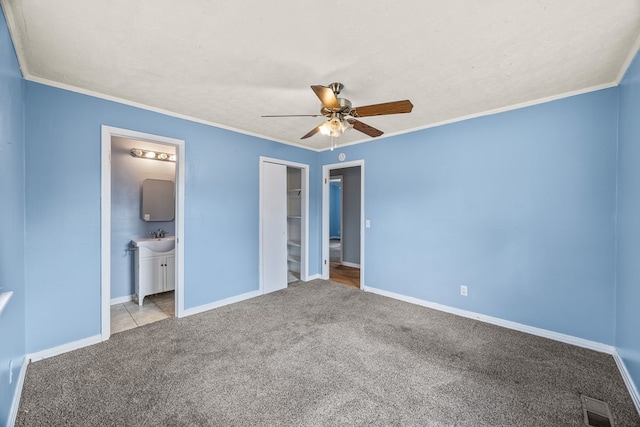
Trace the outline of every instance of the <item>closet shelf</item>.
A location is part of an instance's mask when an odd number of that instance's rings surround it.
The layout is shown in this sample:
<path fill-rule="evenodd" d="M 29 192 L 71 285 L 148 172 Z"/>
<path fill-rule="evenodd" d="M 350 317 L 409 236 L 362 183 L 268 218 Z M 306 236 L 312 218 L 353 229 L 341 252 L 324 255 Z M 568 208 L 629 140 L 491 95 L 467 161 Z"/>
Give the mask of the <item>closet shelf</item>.
<path fill-rule="evenodd" d="M 303 223 L 302 212 L 302 170 L 297 168 L 287 167 L 287 185 L 286 189 L 287 203 L 286 209 L 287 235 L 287 259 L 288 281 L 290 283 L 300 280 L 303 255 L 302 238 L 302 228 Z"/>
<path fill-rule="evenodd" d="M 299 256 L 289 255 L 288 254 L 288 259 L 286 259 L 290 262 L 300 263 L 301 259 Z"/>
<path fill-rule="evenodd" d="M 300 280 L 299 278 L 299 274 L 297 274 L 291 271 L 289 271 L 288 274 L 288 283 L 294 282 Z"/>

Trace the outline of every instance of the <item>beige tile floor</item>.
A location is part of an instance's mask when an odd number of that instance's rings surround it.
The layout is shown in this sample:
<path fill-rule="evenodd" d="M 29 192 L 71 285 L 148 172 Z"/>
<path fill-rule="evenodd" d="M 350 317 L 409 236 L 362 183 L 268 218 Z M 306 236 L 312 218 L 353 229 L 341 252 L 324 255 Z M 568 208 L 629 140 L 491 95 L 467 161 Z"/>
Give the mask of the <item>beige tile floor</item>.
<path fill-rule="evenodd" d="M 130 301 L 126 303 L 111 305 L 111 334 L 117 333 L 161 320 L 175 316 L 174 291 L 144 297 L 143 306 L 139 306 L 136 301 Z"/>

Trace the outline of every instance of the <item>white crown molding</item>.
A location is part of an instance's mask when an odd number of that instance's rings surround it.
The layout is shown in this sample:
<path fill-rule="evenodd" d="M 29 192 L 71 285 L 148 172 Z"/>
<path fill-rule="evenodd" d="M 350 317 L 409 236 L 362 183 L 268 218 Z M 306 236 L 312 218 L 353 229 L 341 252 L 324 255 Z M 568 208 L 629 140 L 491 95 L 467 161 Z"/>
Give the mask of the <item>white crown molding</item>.
<path fill-rule="evenodd" d="M 24 45 L 21 38 L 18 37 L 19 32 L 15 23 L 15 17 L 14 13 L 9 12 L 3 2 L 0 2 L 0 6 L 2 7 L 5 18 L 13 44 L 14 49 L 23 78 L 29 75 L 26 58 L 23 52 L 25 52 Z M 16 8 L 21 6 L 20 2 L 14 2 Z"/>
<path fill-rule="evenodd" d="M 617 76 L 615 82 L 614 80 L 616 86 L 620 84 L 623 78 L 634 59 L 637 53 L 640 48 L 640 34 L 634 44 L 632 48 L 624 62 Z"/>
<path fill-rule="evenodd" d="M 134 107 L 185 120 L 210 126 L 257 138 L 287 145 L 315 152 L 328 151 L 332 148 L 314 148 L 292 142 L 266 136 L 205 120 L 139 103 L 66 84 L 34 76 L 28 75 L 23 71 L 25 80 L 65 90 Z M 454 118 L 396 132 L 386 133 L 374 139 L 365 139 L 338 145 L 337 149 L 341 148 L 419 131 L 472 119 L 506 112 L 546 103 L 558 100 L 614 87 L 618 85 L 619 81 L 590 87 L 542 98 L 469 115 Z M 633 57 L 629 61 L 628 67 Z M 640 37 L 637 42 L 640 43 Z"/>
<path fill-rule="evenodd" d="M 386 133 L 374 140 L 378 140 L 428 129 L 491 115 L 493 115 L 520 109 L 550 102 L 597 91 L 614 87 L 618 85 L 617 81 L 612 82 L 581 89 L 547 97 L 525 102 L 502 107 L 495 109 L 473 114 L 445 120 L 418 127 L 396 132 Z M 363 140 L 355 141 L 343 144 L 338 144 L 336 150 L 345 147 L 368 142 L 372 142 L 374 139 Z M 326 148 L 317 151 L 327 151 L 331 148 Z"/>
<path fill-rule="evenodd" d="M 319 150 L 299 144 L 266 136 L 232 127 L 209 121 L 159 108 L 113 96 L 74 86 L 27 74 L 23 72 L 24 79 L 33 82 L 81 94 L 138 108 L 189 121 L 226 130 L 245 135 L 275 142 L 317 152 Z"/>

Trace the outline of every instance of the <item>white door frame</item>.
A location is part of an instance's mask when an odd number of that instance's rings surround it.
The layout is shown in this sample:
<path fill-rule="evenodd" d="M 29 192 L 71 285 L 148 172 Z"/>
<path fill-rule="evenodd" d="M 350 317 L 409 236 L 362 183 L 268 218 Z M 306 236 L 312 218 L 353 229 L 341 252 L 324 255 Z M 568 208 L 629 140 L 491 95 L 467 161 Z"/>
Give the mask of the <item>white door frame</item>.
<path fill-rule="evenodd" d="M 262 213 L 264 204 L 262 187 L 263 185 L 263 163 L 268 162 L 298 168 L 302 170 L 301 177 L 302 181 L 301 185 L 304 195 L 301 208 L 302 223 L 301 262 L 300 280 L 304 281 L 308 281 L 308 270 L 309 220 L 309 165 L 285 160 L 260 156 L 259 161 L 259 183 L 260 187 L 259 206 L 259 290 L 260 294 L 264 294 L 263 273 L 263 262 L 262 221 L 263 223 Z"/>
<path fill-rule="evenodd" d="M 185 141 L 177 139 L 103 125 L 101 129 L 101 281 L 101 336 L 103 341 L 108 340 L 110 336 L 111 266 L 111 143 L 112 137 L 119 137 L 175 146 L 177 155 L 176 170 L 176 244 L 175 248 L 176 262 L 175 312 L 177 317 L 183 317 L 184 313 L 184 210 L 185 180 Z"/>
<path fill-rule="evenodd" d="M 365 206 L 365 160 L 355 160 L 353 161 L 323 165 L 323 176 L 322 229 L 322 278 L 328 281 L 330 271 L 329 256 L 330 258 L 329 245 L 330 241 L 329 218 L 329 188 L 330 174 L 331 170 L 347 168 L 360 166 L 361 177 L 360 224 L 360 289 L 364 289 L 365 265 L 365 214 L 364 210 Z M 341 237 L 344 237 L 344 230 L 341 230 Z"/>

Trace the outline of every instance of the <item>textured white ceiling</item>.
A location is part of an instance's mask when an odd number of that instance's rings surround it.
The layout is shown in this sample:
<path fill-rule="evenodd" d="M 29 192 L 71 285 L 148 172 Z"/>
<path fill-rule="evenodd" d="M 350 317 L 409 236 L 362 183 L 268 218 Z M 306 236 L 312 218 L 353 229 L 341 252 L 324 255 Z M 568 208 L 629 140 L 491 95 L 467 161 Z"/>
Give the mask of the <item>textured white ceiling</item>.
<path fill-rule="evenodd" d="M 350 99 L 355 106 L 408 99 L 415 105 L 412 114 L 365 118 L 364 122 L 392 135 L 480 114 L 617 84 L 637 48 L 640 31 L 640 1 L 636 0 L 510 0 L 390 1 L 386 0 L 317 2 L 294 0 L 267 2 L 228 0 L 153 1 L 109 0 L 2 0 L 25 78 L 95 93 L 271 139 L 323 150 L 331 144 L 328 137 L 318 134 L 304 141 L 299 138 L 320 123 L 324 118 L 260 118 L 269 114 L 318 114 L 321 105 L 309 86 L 337 81 L 346 84 L 341 96 Z M 353 129 L 339 139 L 341 144 L 367 141 L 371 138 Z"/>

